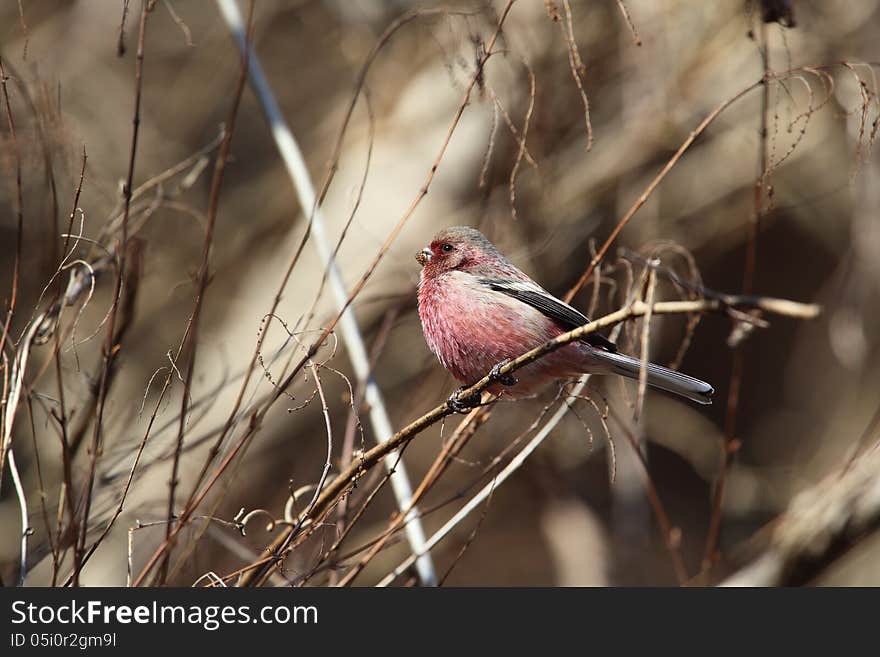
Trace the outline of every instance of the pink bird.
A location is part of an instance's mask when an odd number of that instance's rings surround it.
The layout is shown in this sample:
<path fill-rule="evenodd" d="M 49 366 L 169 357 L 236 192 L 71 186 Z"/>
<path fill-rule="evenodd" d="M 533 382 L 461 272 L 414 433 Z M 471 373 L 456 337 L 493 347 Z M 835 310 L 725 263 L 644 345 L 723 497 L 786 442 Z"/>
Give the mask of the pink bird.
<path fill-rule="evenodd" d="M 499 381 L 488 388 L 490 392 L 516 398 L 531 395 L 550 382 L 587 373 L 614 374 L 638 380 L 641 366 L 639 359 L 619 353 L 614 343 L 597 333 L 590 334 L 581 341 L 571 343 L 516 371 L 514 376 L 498 377 L 497 370 L 500 365 L 566 332 L 590 322 L 585 315 L 547 292 L 513 264 L 478 230 L 468 227 L 451 227 L 438 232 L 429 246 L 418 252 L 416 259 L 422 265 L 418 294 L 418 309 L 427 345 L 447 370 L 466 387 L 493 372 Z M 702 404 L 710 404 L 714 390 L 708 383 L 655 364 L 647 364 L 647 384 L 675 393 Z M 460 399 L 457 392 L 450 397 L 450 405 L 461 413 L 474 404 Z"/>

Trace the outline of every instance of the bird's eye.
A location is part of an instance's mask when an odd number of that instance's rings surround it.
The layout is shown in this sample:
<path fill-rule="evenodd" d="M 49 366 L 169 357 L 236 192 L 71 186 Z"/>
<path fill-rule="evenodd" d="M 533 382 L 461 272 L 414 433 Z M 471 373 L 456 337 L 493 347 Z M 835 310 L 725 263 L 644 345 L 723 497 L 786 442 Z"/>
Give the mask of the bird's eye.
<path fill-rule="evenodd" d="M 441 246 L 441 251 L 442 251 L 446 253 L 452 252 L 455 248 L 450 244 L 446 243 Z"/>

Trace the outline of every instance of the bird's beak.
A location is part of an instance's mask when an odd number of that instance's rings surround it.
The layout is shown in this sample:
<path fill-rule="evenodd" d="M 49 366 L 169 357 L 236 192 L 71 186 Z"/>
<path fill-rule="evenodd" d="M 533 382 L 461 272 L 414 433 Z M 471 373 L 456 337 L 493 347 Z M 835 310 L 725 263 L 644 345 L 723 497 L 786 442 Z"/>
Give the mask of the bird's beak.
<path fill-rule="evenodd" d="M 429 248 L 426 247 L 419 251 L 418 251 L 415 257 L 418 263 L 423 266 L 430 260 L 433 254 Z"/>

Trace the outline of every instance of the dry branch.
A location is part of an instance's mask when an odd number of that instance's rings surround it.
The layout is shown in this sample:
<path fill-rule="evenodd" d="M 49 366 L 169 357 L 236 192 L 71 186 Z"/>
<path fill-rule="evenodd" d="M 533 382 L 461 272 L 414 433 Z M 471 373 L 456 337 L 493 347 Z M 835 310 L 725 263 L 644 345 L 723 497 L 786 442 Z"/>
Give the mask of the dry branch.
<path fill-rule="evenodd" d="M 679 148 L 664 166 L 617 224 L 600 248 L 574 286 L 569 290 L 564 299 L 569 302 L 587 281 L 595 268 L 626 225 L 646 202 L 665 177 L 675 166 L 680 158 L 694 143 L 699 136 L 731 105 L 742 98 L 754 89 L 764 83 L 764 77 L 744 88 L 718 105 L 687 137 Z"/>
<path fill-rule="evenodd" d="M 123 291 L 129 235 L 129 222 L 134 174 L 139 134 L 144 55 L 147 19 L 153 5 L 145 2 L 142 7 L 135 67 L 134 111 L 132 119 L 132 134 L 126 181 L 124 189 L 124 207 L 119 248 L 117 252 L 117 275 L 103 349 L 103 359 L 96 403 L 94 426 L 90 448 L 89 470 L 83 495 L 80 531 L 74 550 L 74 568 L 72 579 L 74 586 L 78 584 L 85 551 L 97 464 L 101 450 L 104 413 L 121 341 L 128 323 L 124 321 L 117 327 L 119 304 Z"/>
<path fill-rule="evenodd" d="M 713 501 L 703 559 L 703 568 L 708 569 L 719 557 L 718 544 L 720 539 L 724 497 L 728 478 L 740 443 L 736 437 L 737 420 L 741 388 L 745 369 L 745 351 L 739 347 L 741 342 L 737 324 L 727 342 L 734 347 L 729 381 L 723 443 L 720 455 L 722 467 L 714 487 Z M 753 186 L 753 210 L 747 222 L 746 249 L 743 271 L 742 294 L 751 294 L 754 288 L 755 273 L 758 260 L 758 240 L 762 219 L 767 209 L 764 203 L 770 173 L 769 166 L 768 131 L 770 104 L 770 87 L 768 83 L 770 72 L 769 47 L 766 23 L 761 23 L 759 31 L 760 38 L 758 47 L 762 63 L 764 83 L 762 87 L 758 156 L 759 164 L 757 177 Z"/>
<path fill-rule="evenodd" d="M 792 586 L 812 582 L 836 563 L 839 558 L 868 535 L 876 532 L 880 525 L 880 444 L 850 464 L 841 472 L 833 473 L 814 486 L 798 494 L 792 501 L 787 511 L 775 521 L 770 531 L 769 544 L 755 560 L 722 582 L 721 586 Z"/>

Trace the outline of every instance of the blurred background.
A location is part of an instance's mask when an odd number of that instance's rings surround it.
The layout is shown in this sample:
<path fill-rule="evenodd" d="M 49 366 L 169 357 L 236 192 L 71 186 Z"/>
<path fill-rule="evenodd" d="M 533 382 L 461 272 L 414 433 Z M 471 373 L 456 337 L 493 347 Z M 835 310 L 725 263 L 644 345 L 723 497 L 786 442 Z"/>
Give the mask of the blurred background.
<path fill-rule="evenodd" d="M 877 125 L 878 2 L 833 0 L 772 3 L 626 0 L 636 37 L 616 2 L 518 0 L 512 8 L 426 194 L 352 305 L 368 344 L 381 343 L 373 370 L 396 429 L 441 403 L 457 385 L 427 351 L 416 312 L 417 252 L 444 225 L 476 225 L 533 278 L 561 297 L 581 277 L 594 252 L 698 124 L 721 103 L 754 86 L 717 116 L 650 196 L 607 253 L 596 298 L 592 279 L 572 302 L 598 316 L 619 308 L 643 268 L 621 262 L 617 247 L 660 258 L 663 266 L 714 291 L 742 292 L 750 226 L 757 218 L 753 293 L 822 304 L 822 316 L 810 321 L 771 316 L 739 344 L 743 374 L 734 410 L 728 400 L 735 354 L 728 342 L 734 324 L 724 315 L 706 315 L 689 332 L 687 316 L 655 317 L 650 326 L 650 358 L 711 382 L 718 393 L 710 408 L 649 391 L 641 420 L 634 421 L 635 385 L 595 377 L 578 403 L 525 465 L 432 551 L 448 585 L 673 585 L 680 583 L 667 544 L 680 553 L 688 582 L 713 583 L 736 566 L 738 552 L 801 491 L 847 461 L 880 404 L 880 163 L 871 148 Z M 134 188 L 147 184 L 131 208 L 141 255 L 133 304 L 104 410 L 103 441 L 95 478 L 90 542 L 110 520 L 155 407 L 158 411 L 121 515 L 80 575 L 83 585 L 125 584 L 129 560 L 139 572 L 164 537 L 185 372 L 168 370 L 192 315 L 203 248 L 217 138 L 233 104 L 241 62 L 236 45 L 214 3 L 162 0 L 148 16 Z M 443 3 L 366 0 L 260 1 L 254 13 L 253 45 L 318 188 L 336 166 L 322 210 L 332 244 L 344 234 L 336 259 L 351 290 L 424 184 L 505 3 L 470 1 Z M 94 263 L 115 241 L 130 155 L 140 1 L 132 2 L 120 32 L 124 4 L 83 0 L 0 6 L 3 63 L 16 139 L 4 111 L 0 127 L 0 279 L 5 310 L 10 302 L 17 240 L 17 168 L 21 174 L 23 237 L 18 297 L 7 343 L 5 377 L 30 320 L 50 299 L 85 150 L 88 159 L 72 232 L 84 235 L 69 258 Z M 263 320 L 306 230 L 309 208 L 300 207 L 256 98 L 244 89 L 220 195 L 179 472 L 178 507 L 194 485 L 213 441 L 231 413 L 261 331 L 267 331 L 259 365 L 243 396 L 246 412 L 283 380 L 283 359 L 269 357 L 288 337 L 280 322 Z M 12 441 L 30 501 L 29 584 L 59 583 L 70 573 L 70 554 L 53 575 L 53 550 L 66 543 L 62 447 L 80 428 L 88 444 L 115 274 L 108 268 L 87 304 L 85 294 L 62 314 L 63 339 L 32 347 Z M 262 509 L 279 518 L 291 490 L 318 481 L 326 456 L 325 424 L 310 372 L 302 371 L 198 511 L 230 522 L 240 510 Z M 487 479 L 485 469 L 531 424 L 557 391 L 537 399 L 499 404 L 424 501 L 426 532 L 437 530 Z M 195 519 L 175 553 L 169 582 L 188 586 L 208 571 L 223 575 L 250 563 L 274 537 L 260 517 L 241 532 L 219 522 Z M 317 252 L 306 243 L 275 313 L 306 343 L 336 315 Z M 19 506 L 7 471 L 0 501 L 0 572 L 7 583 L 18 577 Z M 344 377 L 325 369 L 322 376 L 334 437 L 333 471 L 338 473 L 352 396 Z M 850 553 L 817 584 L 880 584 L 880 546 Z M 451 417 L 415 438 L 402 459 L 414 483 L 419 481 L 460 419 Z M 386 486 L 358 521 L 342 551 L 355 551 L 383 532 L 396 506 Z M 427 9 L 385 39 L 365 79 L 336 161 L 333 153 L 359 74 L 388 26 L 418 8 Z M 715 487 L 722 472 L 725 431 L 741 445 L 727 473 L 716 549 L 707 550 Z M 367 565 L 354 584 L 372 585 L 409 554 L 405 540 L 394 540 Z M 286 575 L 307 573 L 335 533 L 329 525 L 285 560 Z M 673 535 L 661 533 L 627 434 L 640 444 Z M 68 462 L 76 501 L 89 477 L 90 453 L 84 443 Z M 317 358 L 352 378 L 345 349 L 324 347 Z M 638 354 L 642 323 L 630 323 L 619 336 L 623 350 Z M 761 139 L 765 42 L 769 70 L 782 74 L 766 86 L 766 140 Z M 660 278 L 657 299 L 688 298 L 690 293 Z M 375 442 L 364 410 L 355 448 Z M 226 454 L 243 429 L 237 426 L 220 450 Z M 375 476 L 353 497 L 353 505 L 380 480 Z M 331 583 L 322 571 L 309 584 Z"/>

